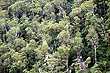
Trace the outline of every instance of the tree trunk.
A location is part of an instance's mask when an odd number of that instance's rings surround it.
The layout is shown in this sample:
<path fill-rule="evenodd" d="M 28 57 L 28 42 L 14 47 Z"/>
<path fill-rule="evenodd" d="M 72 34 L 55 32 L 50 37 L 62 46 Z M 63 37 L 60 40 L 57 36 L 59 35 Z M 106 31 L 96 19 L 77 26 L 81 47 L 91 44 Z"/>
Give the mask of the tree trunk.
<path fill-rule="evenodd" d="M 68 44 L 69 38 L 69 32 L 67 35 L 67 39 L 66 44 L 67 42 L 67 48 L 69 46 L 69 42 Z M 68 51 L 67 54 L 67 63 L 66 61 L 67 65 L 67 73 L 68 71 Z M 68 33 L 69 31 L 67 26 L 67 28 Z"/>
<path fill-rule="evenodd" d="M 97 62 L 96 51 L 96 45 L 94 45 L 95 53 L 95 64 Z"/>
<path fill-rule="evenodd" d="M 56 43 L 54 39 L 55 50 L 56 48 Z"/>
<path fill-rule="evenodd" d="M 105 0 L 103 0 L 104 12 L 104 17 L 105 15 Z"/>
<path fill-rule="evenodd" d="M 68 71 L 68 53 L 67 56 L 67 62 L 66 60 L 67 66 L 67 73 Z"/>
<path fill-rule="evenodd" d="M 3 42 L 5 42 L 4 32 L 3 35 Z"/>

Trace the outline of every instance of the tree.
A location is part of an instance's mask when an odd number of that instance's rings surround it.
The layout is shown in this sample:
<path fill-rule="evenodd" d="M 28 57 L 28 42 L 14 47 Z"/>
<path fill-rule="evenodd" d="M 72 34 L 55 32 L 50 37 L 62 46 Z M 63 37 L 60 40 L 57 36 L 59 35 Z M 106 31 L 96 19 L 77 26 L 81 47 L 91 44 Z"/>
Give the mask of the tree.
<path fill-rule="evenodd" d="M 54 20 L 55 18 L 55 12 L 54 5 L 53 4 L 48 2 L 49 3 L 45 3 L 47 4 L 42 8 L 44 9 L 43 14 L 46 16 L 45 19 L 50 20 Z"/>
<path fill-rule="evenodd" d="M 79 60 L 81 56 L 80 54 L 81 54 L 83 46 L 84 47 L 82 42 L 82 38 L 81 37 L 80 38 L 81 34 L 80 32 L 77 32 L 75 38 L 71 39 L 70 41 L 73 47 L 72 51 L 73 50 L 76 52 L 77 56 L 77 60 Z"/>
<path fill-rule="evenodd" d="M 82 71 L 87 72 L 88 64 L 91 62 L 91 58 L 89 57 L 84 62 L 82 60 L 79 60 L 79 62 L 72 63 L 72 65 L 71 66 L 74 66 L 75 69 L 77 70 L 75 72 L 78 72 L 78 73 L 82 72 Z M 77 71 L 78 70 L 78 71 Z"/>
<path fill-rule="evenodd" d="M 96 52 L 98 51 L 96 51 L 97 47 L 98 43 L 99 45 L 98 40 L 99 42 L 98 35 L 95 30 L 93 26 L 90 26 L 90 28 L 88 30 L 89 33 L 87 34 L 87 38 L 94 47 L 95 53 L 95 62 L 97 62 Z"/>

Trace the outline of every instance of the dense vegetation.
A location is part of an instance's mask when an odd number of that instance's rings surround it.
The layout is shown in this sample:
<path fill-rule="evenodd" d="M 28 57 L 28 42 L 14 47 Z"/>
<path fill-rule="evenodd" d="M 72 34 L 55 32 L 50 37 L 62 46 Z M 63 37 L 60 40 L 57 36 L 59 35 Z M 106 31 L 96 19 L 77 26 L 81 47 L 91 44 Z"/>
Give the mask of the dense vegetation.
<path fill-rule="evenodd" d="M 110 73 L 110 0 L 57 0 L 0 0 L 0 73 Z"/>

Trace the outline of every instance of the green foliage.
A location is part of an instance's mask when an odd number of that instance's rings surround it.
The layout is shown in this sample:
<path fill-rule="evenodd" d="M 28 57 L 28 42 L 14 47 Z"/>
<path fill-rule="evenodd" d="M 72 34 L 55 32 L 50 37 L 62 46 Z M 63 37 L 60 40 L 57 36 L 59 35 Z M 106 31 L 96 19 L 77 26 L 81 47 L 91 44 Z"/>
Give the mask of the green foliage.
<path fill-rule="evenodd" d="M 100 70 L 99 66 L 100 65 L 96 64 L 91 68 L 91 72 L 94 73 L 102 73 Z"/>
<path fill-rule="evenodd" d="M 46 15 L 46 18 L 44 19 L 51 20 L 55 19 L 55 15 L 54 11 L 55 13 L 54 5 L 48 2 L 47 4 L 46 2 L 46 4 L 43 9 L 44 9 L 43 14 Z"/>
<path fill-rule="evenodd" d="M 75 73 L 108 73 L 110 70 L 110 17 L 110 1 L 108 0 L 105 1 L 103 0 L 53 0 L 0 0 L 0 73 Z"/>
<path fill-rule="evenodd" d="M 90 27 L 88 31 L 89 32 L 87 36 L 87 38 L 92 44 L 93 45 L 98 45 L 98 39 L 99 41 L 98 36 L 98 35 L 93 27 Z"/>
<path fill-rule="evenodd" d="M 81 58 L 82 57 L 75 59 L 76 61 L 74 64 L 73 62 L 71 66 L 75 68 L 76 71 L 74 72 L 78 72 L 78 73 L 82 71 L 85 70 L 88 71 L 86 69 L 88 68 L 88 64 L 91 63 L 91 58 L 89 57 L 83 62 Z M 83 70 L 82 70 L 82 69 L 83 69 Z"/>

